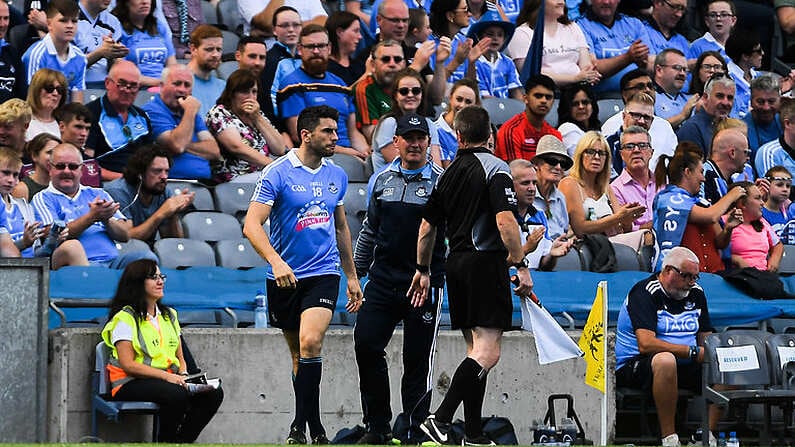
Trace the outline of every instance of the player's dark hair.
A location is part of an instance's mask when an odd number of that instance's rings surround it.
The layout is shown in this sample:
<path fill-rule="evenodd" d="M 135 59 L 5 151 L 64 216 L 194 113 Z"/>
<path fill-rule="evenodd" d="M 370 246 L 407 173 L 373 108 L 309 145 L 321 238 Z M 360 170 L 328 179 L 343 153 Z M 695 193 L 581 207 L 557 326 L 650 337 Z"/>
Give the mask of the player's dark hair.
<path fill-rule="evenodd" d="M 324 105 L 319 106 L 313 106 L 303 109 L 300 113 L 297 119 L 297 127 L 298 131 L 304 130 L 313 131 L 319 124 L 321 119 L 328 118 L 338 122 L 339 116 L 339 112 L 334 108 Z"/>

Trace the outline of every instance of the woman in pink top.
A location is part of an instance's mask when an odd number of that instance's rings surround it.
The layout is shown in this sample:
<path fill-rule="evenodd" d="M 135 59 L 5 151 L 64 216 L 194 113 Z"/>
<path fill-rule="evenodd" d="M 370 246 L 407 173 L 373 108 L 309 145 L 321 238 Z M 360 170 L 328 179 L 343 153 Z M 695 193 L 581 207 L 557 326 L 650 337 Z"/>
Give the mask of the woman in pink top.
<path fill-rule="evenodd" d="M 783 246 L 772 227 L 762 216 L 763 201 L 761 191 L 752 182 L 741 182 L 732 186 L 740 186 L 746 189 L 747 196 L 736 201 L 736 208 L 742 211 L 742 223 L 733 230 L 731 236 L 731 259 L 734 266 L 742 268 L 747 267 L 754 267 L 760 270 L 777 271 L 783 254 Z"/>

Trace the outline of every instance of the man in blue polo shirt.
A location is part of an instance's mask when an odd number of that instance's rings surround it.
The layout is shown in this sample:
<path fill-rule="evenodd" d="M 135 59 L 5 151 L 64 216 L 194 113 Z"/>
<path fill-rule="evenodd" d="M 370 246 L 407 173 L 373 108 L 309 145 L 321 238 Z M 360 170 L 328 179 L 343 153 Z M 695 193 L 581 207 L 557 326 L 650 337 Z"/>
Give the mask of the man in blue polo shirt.
<path fill-rule="evenodd" d="M 651 64 L 650 56 L 654 55 L 649 48 L 649 40 L 646 28 L 640 20 L 616 12 L 620 0 L 593 0 L 585 15 L 576 21 L 584 33 L 591 52 L 597 58 L 596 67 L 602 75 L 602 81 L 595 86 L 594 91 L 599 92 L 619 92 L 619 80 L 626 73 L 635 68 L 645 69 Z"/>
<path fill-rule="evenodd" d="M 686 55 L 689 50 L 689 41 L 675 30 L 678 24 L 685 13 L 687 6 L 687 0 L 654 0 L 652 13 L 650 18 L 645 22 L 646 28 L 649 38 L 649 49 L 651 54 L 658 54 L 668 48 L 674 48 Z"/>
<path fill-rule="evenodd" d="M 339 77 L 327 71 L 330 48 L 328 32 L 323 26 L 311 24 L 303 28 L 300 35 L 298 50 L 302 60 L 302 66 L 284 78 L 283 88 L 277 93 L 277 100 L 280 116 L 284 119 L 291 138 L 296 143 L 300 142 L 297 117 L 304 108 L 315 105 L 327 105 L 339 111 L 338 128 L 338 145 L 334 151 L 363 158 L 367 156 L 369 149 L 364 137 L 356 127 L 355 106 L 351 90 Z"/>
<path fill-rule="evenodd" d="M 109 0 L 80 0 L 79 5 L 80 10 L 78 24 L 77 34 L 74 41 L 75 45 L 87 56 L 86 83 L 94 87 L 101 88 L 108 73 L 110 64 L 116 59 L 125 57 L 130 50 L 124 45 L 118 42 L 122 35 L 122 26 L 118 19 L 108 11 Z"/>
<path fill-rule="evenodd" d="M 87 60 L 83 52 L 72 43 L 76 34 L 79 11 L 77 3 L 73 0 L 52 0 L 46 8 L 48 32 L 41 40 L 30 46 L 21 59 L 26 67 L 28 85 L 34 74 L 41 68 L 49 68 L 63 73 L 66 78 L 72 102 L 82 102 L 85 88 L 85 76 Z"/>
<path fill-rule="evenodd" d="M 43 225 L 50 225 L 56 220 L 64 220 L 69 231 L 69 236 L 79 240 L 91 265 L 122 269 L 131 262 L 141 259 L 151 259 L 157 262 L 156 256 L 149 251 L 139 251 L 120 255 L 114 241 L 126 242 L 129 238 L 128 234 L 131 224 L 119 210 L 119 204 L 103 189 L 84 186 L 80 184 L 81 170 L 83 160 L 79 150 L 70 143 L 62 143 L 54 148 L 51 155 L 49 172 L 51 181 L 49 187 L 34 196 L 32 202 L 36 218 Z"/>
<path fill-rule="evenodd" d="M 142 145 L 153 141 L 152 128 L 148 117 L 144 111 L 133 104 L 140 87 L 140 72 L 135 64 L 126 60 L 119 60 L 114 64 L 105 80 L 106 94 L 86 105 L 96 119 L 92 121 L 85 147 L 93 150 L 94 156 L 102 168 L 102 180 L 107 181 L 119 178 L 130 156 Z"/>
<path fill-rule="evenodd" d="M 655 115 L 665 119 L 670 123 L 672 128 L 678 128 L 681 123 L 688 119 L 695 105 L 700 98 L 699 94 L 689 95 L 682 90 L 686 81 L 688 70 L 685 54 L 676 48 L 668 48 L 658 53 L 655 59 L 653 78 L 656 90 L 654 110 Z"/>
<path fill-rule="evenodd" d="M 339 112 L 328 106 L 313 106 L 302 109 L 295 124 L 300 131 L 301 145 L 265 168 L 256 186 L 245 220 L 244 233 L 258 253 L 268 262 L 267 293 L 270 324 L 282 330 L 291 353 L 296 412 L 286 444 L 307 444 L 305 432 L 308 423 L 313 444 L 329 444 L 320 417 L 319 397 L 322 368 L 321 345 L 336 306 L 340 278 L 339 269 L 341 265 L 347 279 L 347 310 L 354 313 L 361 306 L 362 296 L 353 261 L 350 232 L 347 224 L 343 203 L 348 180 L 345 171 L 324 159 L 335 153 Z M 270 235 L 265 233 L 263 225 L 270 218 Z"/>
<path fill-rule="evenodd" d="M 173 156 L 173 164 L 169 178 L 186 179 L 207 179 L 211 177 L 210 161 L 221 159 L 220 150 L 217 143 L 208 130 L 203 119 L 198 113 L 201 105 L 198 99 L 192 96 L 193 74 L 188 67 L 181 64 L 164 68 L 162 76 L 160 94 L 142 108 L 149 116 L 156 141 L 166 147 Z"/>

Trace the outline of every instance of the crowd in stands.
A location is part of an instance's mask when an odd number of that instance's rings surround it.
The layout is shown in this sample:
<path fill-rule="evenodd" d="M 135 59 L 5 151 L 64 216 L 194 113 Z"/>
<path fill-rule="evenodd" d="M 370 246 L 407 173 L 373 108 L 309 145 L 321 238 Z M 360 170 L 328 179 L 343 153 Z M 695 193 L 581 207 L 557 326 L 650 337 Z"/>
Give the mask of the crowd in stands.
<path fill-rule="evenodd" d="M 527 237 L 548 242 L 525 247 L 541 268 L 553 268 L 549 255 L 565 255 L 569 240 L 597 233 L 634 247 L 654 245 L 663 253 L 672 246 L 698 244 L 704 272 L 747 266 L 776 270 L 784 244 L 795 243 L 791 223 L 795 215 L 789 196 L 795 162 L 795 101 L 790 98 L 795 73 L 769 73 L 772 44 L 768 30 L 776 19 L 785 33 L 795 29 L 793 6 L 778 0 L 773 4 L 711 0 L 694 9 L 684 0 L 653 0 L 649 2 L 530 0 L 521 2 L 466 0 L 344 2 L 231 0 L 241 16 L 236 24 L 204 12 L 217 6 L 204 0 L 162 1 L 51 0 L 21 9 L 0 0 L 0 142 L 4 149 L 0 163 L 0 230 L 5 254 L 33 255 L 54 222 L 65 221 L 61 240 L 82 242 L 53 266 L 89 263 L 120 266 L 111 241 L 182 236 L 178 216 L 191 209 L 193 194 L 175 194 L 164 186 L 169 179 L 197 181 L 210 186 L 227 182 L 255 183 L 262 168 L 300 144 L 295 120 L 301 109 L 323 103 L 340 111 L 336 153 L 351 156 L 367 172 L 379 172 L 398 156 L 393 143 L 398 119 L 413 112 L 426 117 L 431 139 L 427 157 L 443 170 L 454 161 L 458 143 L 453 125 L 456 114 L 467 105 L 519 105 L 525 110 L 496 124 L 491 142 L 494 153 L 507 162 L 524 160 L 530 163 L 511 165 L 518 177 L 534 185 L 519 219 L 546 228 L 543 233 L 528 230 Z M 535 53 L 530 50 L 535 28 L 544 23 L 540 75 L 522 73 Z"/>

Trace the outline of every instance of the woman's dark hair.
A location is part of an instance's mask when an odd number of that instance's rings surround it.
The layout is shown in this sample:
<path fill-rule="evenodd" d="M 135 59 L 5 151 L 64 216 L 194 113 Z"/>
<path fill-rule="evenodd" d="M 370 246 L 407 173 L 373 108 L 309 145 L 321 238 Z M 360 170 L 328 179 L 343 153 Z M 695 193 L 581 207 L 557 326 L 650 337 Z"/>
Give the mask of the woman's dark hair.
<path fill-rule="evenodd" d="M 331 54 L 336 57 L 340 57 L 340 47 L 338 37 L 336 33 L 338 29 L 348 29 L 354 22 L 358 22 L 358 17 L 354 14 L 348 11 L 335 11 L 327 17 L 325 27 L 328 31 L 329 37 L 329 41 L 331 45 Z"/>
<path fill-rule="evenodd" d="M 30 158 L 39 154 L 44 148 L 49 141 L 55 141 L 59 144 L 61 144 L 62 140 L 54 135 L 45 132 L 37 135 L 26 143 L 24 153 Z"/>
<path fill-rule="evenodd" d="M 535 27 L 541 2 L 546 0 L 525 0 L 525 1 L 515 21 L 516 25 L 519 26 L 526 23 L 532 29 Z M 564 14 L 556 20 L 562 24 L 567 25 L 571 23 L 570 19 L 568 17 L 568 11 L 567 7 L 564 7 Z"/>
<path fill-rule="evenodd" d="M 719 60 L 723 67 L 724 73 L 728 74 L 728 69 L 726 61 L 720 53 L 716 51 L 704 51 L 697 59 L 692 72 L 689 94 L 703 94 L 705 82 L 700 81 L 699 72 L 704 61 L 707 57 L 711 56 Z"/>
<path fill-rule="evenodd" d="M 661 155 L 655 170 L 655 179 L 656 185 L 661 186 L 667 184 L 678 184 L 682 181 L 685 168 L 694 169 L 703 159 L 703 151 L 695 143 L 688 141 L 683 141 L 678 144 L 673 156 Z"/>
<path fill-rule="evenodd" d="M 567 122 L 575 123 L 582 131 L 597 130 L 601 130 L 601 124 L 598 117 L 599 111 L 596 97 L 588 85 L 584 83 L 578 83 L 562 88 L 557 111 L 558 115 L 558 123 L 561 124 Z M 586 123 L 575 121 L 572 115 L 573 102 L 575 97 L 580 92 L 584 92 L 591 102 L 592 112 Z"/>
<path fill-rule="evenodd" d="M 147 299 L 145 291 L 145 280 L 158 272 L 156 262 L 146 259 L 131 262 L 125 268 L 119 281 L 117 289 L 110 306 L 109 319 L 111 319 L 126 306 L 130 306 L 139 320 L 143 321 L 146 317 L 147 309 Z M 167 306 L 158 301 L 157 306 L 164 318 L 170 318 L 170 313 Z"/>
<path fill-rule="evenodd" d="M 446 36 L 452 38 L 453 36 L 449 34 L 449 22 L 446 15 L 449 12 L 454 12 L 461 0 L 434 0 L 431 5 L 429 19 L 430 26 L 434 35 L 439 37 Z"/>
<path fill-rule="evenodd" d="M 131 21 L 129 9 L 130 0 L 118 0 L 112 14 L 118 18 L 124 29 L 127 33 L 132 33 L 136 27 Z M 152 36 L 158 35 L 157 20 L 154 15 L 154 12 L 156 8 L 156 0 L 150 0 L 151 2 L 150 11 L 144 20 L 143 31 Z M 166 36 L 160 36 L 164 38 Z"/>
<path fill-rule="evenodd" d="M 732 60 L 738 62 L 740 61 L 743 55 L 749 55 L 753 53 L 755 48 L 760 45 L 760 41 L 758 33 L 746 28 L 740 29 L 735 28 L 728 38 L 725 44 L 725 50 L 728 57 Z"/>
<path fill-rule="evenodd" d="M 426 99 L 427 95 L 427 87 L 422 75 L 413 69 L 409 68 L 404 68 L 396 73 L 392 88 L 391 110 L 380 119 L 391 116 L 396 119 L 402 116 L 403 112 L 399 107 L 396 99 L 398 87 L 401 80 L 408 77 L 414 78 L 418 80 L 422 89 L 422 97 L 416 113 L 423 116 L 428 116 L 427 103 Z"/>
<path fill-rule="evenodd" d="M 238 69 L 231 74 L 227 79 L 225 87 L 218 99 L 217 98 L 216 104 L 223 105 L 227 110 L 231 112 L 235 93 L 244 92 L 258 85 L 258 77 L 249 70 L 245 69 Z"/>

